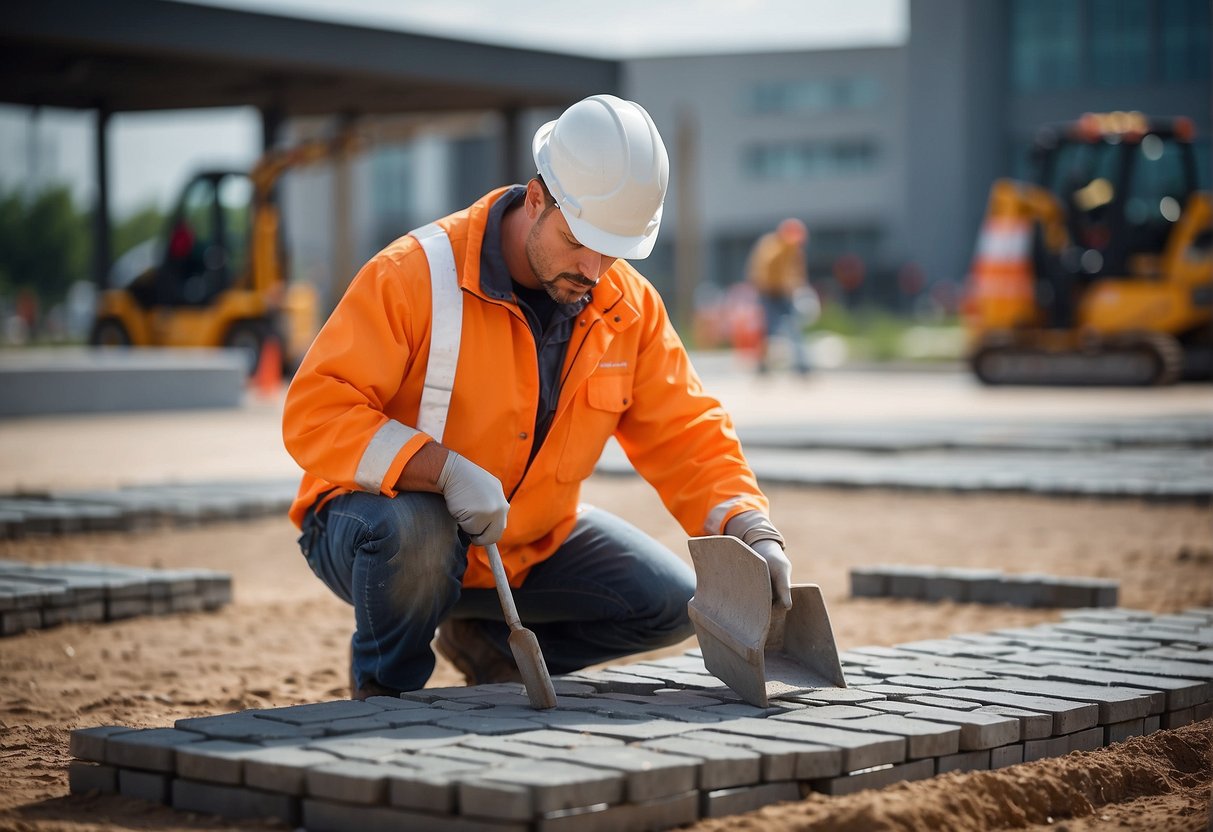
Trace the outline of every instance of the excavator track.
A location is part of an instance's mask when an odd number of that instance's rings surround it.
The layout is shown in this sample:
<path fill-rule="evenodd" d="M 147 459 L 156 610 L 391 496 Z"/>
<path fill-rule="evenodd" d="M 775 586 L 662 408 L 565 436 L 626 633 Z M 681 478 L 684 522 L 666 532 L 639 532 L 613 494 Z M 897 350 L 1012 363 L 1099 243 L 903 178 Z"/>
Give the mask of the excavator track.
<path fill-rule="evenodd" d="M 1154 386 L 1175 383 L 1183 370 L 1183 351 L 1176 339 L 1161 333 L 1143 333 L 1084 345 L 1083 349 L 1049 350 L 1026 344 L 984 344 L 970 358 L 971 367 L 978 378 L 986 385 L 1088 386 Z"/>

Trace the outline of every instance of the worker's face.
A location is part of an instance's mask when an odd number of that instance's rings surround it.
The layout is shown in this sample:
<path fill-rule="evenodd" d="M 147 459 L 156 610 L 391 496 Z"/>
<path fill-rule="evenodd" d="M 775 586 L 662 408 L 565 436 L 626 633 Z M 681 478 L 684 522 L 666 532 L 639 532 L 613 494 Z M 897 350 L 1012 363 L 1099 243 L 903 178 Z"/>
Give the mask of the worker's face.
<path fill-rule="evenodd" d="M 527 236 L 525 251 L 532 271 L 539 282 L 552 299 L 559 303 L 571 303 L 586 295 L 598 282 L 616 260 L 584 247 L 573 236 L 563 215 L 554 203 L 546 203 L 541 209 Z"/>

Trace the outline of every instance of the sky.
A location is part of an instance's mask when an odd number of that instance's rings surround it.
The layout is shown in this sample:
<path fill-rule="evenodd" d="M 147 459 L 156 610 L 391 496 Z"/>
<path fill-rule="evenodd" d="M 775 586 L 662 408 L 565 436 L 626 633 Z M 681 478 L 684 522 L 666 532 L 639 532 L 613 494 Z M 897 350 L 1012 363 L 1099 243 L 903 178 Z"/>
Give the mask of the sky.
<path fill-rule="evenodd" d="M 908 36 L 908 0 L 614 0 L 609 4 L 576 3 L 563 0 L 191 0 L 197 3 L 607 58 L 889 45 L 902 44 Z M 256 159 L 260 145 L 260 121 L 255 109 L 240 109 L 121 114 L 112 117 L 110 131 L 111 212 L 119 219 L 152 204 L 166 210 L 192 172 L 203 167 L 247 167 Z M 93 120 L 90 114 L 48 110 L 32 117 L 30 109 L 0 105 L 0 189 L 35 189 L 56 182 L 68 183 L 82 206 L 93 199 Z"/>

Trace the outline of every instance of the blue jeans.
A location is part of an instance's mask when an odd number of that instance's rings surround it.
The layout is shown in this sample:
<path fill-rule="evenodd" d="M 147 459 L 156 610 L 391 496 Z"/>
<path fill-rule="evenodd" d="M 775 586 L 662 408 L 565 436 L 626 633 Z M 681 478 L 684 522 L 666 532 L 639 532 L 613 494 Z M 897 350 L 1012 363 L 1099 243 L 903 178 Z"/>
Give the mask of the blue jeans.
<path fill-rule="evenodd" d="M 467 566 L 467 545 L 439 494 L 404 492 L 393 498 L 358 491 L 336 497 L 319 511 L 306 514 L 299 543 L 312 570 L 337 596 L 354 606 L 353 669 L 359 687 L 371 682 L 400 691 L 423 688 L 436 662 L 430 644 L 438 625 L 448 617 L 476 619 L 483 634 L 505 657 L 510 655 L 507 629 L 495 589 L 464 589 L 460 583 Z M 551 673 L 563 673 L 622 656 L 674 644 L 694 633 L 685 608 L 696 587 L 692 569 L 645 533 L 605 511 L 586 506 L 578 515 L 575 529 L 552 557 L 535 566 L 513 594 L 523 625 L 536 634 Z"/>
<path fill-rule="evenodd" d="M 809 372 L 810 367 L 802 329 L 802 320 L 790 296 L 759 295 L 764 315 L 765 337 L 759 363 L 759 370 L 764 373 L 767 369 L 769 343 L 771 338 L 783 336 L 790 342 L 793 352 L 794 367 L 798 373 L 805 374 Z"/>

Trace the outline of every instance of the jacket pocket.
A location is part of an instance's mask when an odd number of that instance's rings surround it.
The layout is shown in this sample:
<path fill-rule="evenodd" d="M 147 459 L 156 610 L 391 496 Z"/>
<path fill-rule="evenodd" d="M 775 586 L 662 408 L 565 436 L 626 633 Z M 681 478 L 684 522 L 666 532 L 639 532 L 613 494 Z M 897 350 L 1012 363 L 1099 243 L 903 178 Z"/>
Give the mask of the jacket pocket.
<path fill-rule="evenodd" d="M 591 376 L 587 381 L 584 391 L 573 403 L 567 417 L 569 424 L 561 457 L 557 466 L 556 479 L 561 482 L 580 482 L 591 475 L 607 441 L 613 433 L 622 413 L 631 405 L 632 397 L 633 375 L 615 375 Z"/>

